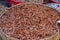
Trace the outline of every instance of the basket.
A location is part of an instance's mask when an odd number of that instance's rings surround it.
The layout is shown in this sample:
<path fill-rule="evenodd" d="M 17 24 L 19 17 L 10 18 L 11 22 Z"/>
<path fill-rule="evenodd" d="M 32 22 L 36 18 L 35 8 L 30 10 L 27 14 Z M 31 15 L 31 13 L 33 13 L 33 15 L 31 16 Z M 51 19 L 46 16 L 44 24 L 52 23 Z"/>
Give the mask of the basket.
<path fill-rule="evenodd" d="M 18 40 L 18 39 L 11 37 L 7 35 L 0 29 L 0 36 L 1 36 L 3 40 Z M 59 40 L 59 29 L 58 32 L 55 32 L 57 33 L 47 38 L 41 39 L 39 40 Z M 13 6 L 15 7 L 8 8 L 3 14 L 2 12 L 1 16 L 6 12 L 9 11 L 11 11 L 12 8 L 12 10 L 21 6 L 20 5 L 19 3 L 18 5 Z M 49 7 L 48 7 L 48 8 L 53 9 Z M 42 4 L 41 6 L 43 6 Z M 48 6 L 44 6 L 46 7 Z M 57 12 L 57 11 L 56 10 L 56 12 Z M 57 28 L 58 28 L 58 27 L 57 26 Z"/>

